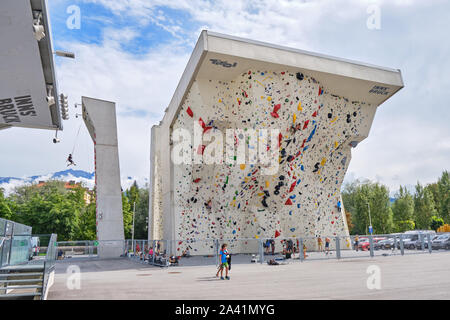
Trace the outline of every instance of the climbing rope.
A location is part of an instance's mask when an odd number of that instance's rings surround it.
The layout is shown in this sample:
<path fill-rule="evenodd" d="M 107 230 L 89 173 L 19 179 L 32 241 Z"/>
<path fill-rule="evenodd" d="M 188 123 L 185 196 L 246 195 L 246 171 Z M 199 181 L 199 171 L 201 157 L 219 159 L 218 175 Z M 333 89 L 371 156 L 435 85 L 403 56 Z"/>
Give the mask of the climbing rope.
<path fill-rule="evenodd" d="M 72 157 L 74 154 L 75 148 L 77 143 L 80 132 L 80 131 L 82 124 L 80 124 L 77 134 L 75 139 L 74 144 L 72 151 Z"/>

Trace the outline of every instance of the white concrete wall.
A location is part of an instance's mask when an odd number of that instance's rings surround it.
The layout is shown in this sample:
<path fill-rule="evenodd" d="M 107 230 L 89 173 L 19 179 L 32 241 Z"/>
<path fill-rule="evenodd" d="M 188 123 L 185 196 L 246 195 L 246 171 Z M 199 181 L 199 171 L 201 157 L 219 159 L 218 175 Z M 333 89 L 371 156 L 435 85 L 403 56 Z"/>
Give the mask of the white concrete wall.
<path fill-rule="evenodd" d="M 160 142 L 160 138 L 159 134 L 160 128 L 159 126 L 153 126 L 151 130 L 151 148 L 150 161 L 152 164 L 150 170 L 150 182 L 149 187 L 151 192 L 149 192 L 149 228 L 148 240 L 163 239 L 163 226 L 164 218 L 163 213 L 162 190 L 162 178 L 161 173 L 160 149 L 161 151 Z"/>
<path fill-rule="evenodd" d="M 124 240 L 124 231 L 122 205 L 122 197 L 118 149 L 117 129 L 115 103 L 86 97 L 82 97 L 83 113 L 83 118 L 94 143 L 95 153 L 95 170 L 97 218 L 97 239 L 101 241 L 112 240 Z M 117 245 L 118 241 L 104 242 L 99 248 L 99 256 L 103 258 L 112 257 L 117 257 L 123 254 L 123 248 Z"/>

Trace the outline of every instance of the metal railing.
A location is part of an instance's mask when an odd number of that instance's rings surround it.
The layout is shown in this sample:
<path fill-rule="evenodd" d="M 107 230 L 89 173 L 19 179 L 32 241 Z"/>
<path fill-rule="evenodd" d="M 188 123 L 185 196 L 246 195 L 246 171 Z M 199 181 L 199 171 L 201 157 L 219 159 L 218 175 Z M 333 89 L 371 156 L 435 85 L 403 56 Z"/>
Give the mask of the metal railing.
<path fill-rule="evenodd" d="M 84 240 L 80 241 L 60 241 L 57 243 L 58 255 L 58 259 L 69 258 L 94 258 L 98 257 L 98 241 L 94 240 Z"/>
<path fill-rule="evenodd" d="M 117 257 L 126 257 L 133 261 L 162 267 L 173 266 L 220 265 L 219 251 L 223 243 L 227 244 L 234 264 L 276 262 L 280 263 L 301 262 L 312 260 L 369 258 L 381 256 L 401 255 L 438 252 L 444 249 L 450 249 L 450 242 L 448 248 L 440 247 L 433 241 L 434 235 L 430 233 L 405 233 L 403 234 L 366 235 L 306 237 L 292 238 L 271 238 L 189 239 L 167 240 L 160 239 L 150 240 L 136 240 L 98 241 L 94 240 L 78 241 L 65 241 L 57 243 L 58 258 L 62 257 L 71 258 L 101 258 L 99 253 L 103 243 L 110 242 L 116 247 Z"/>
<path fill-rule="evenodd" d="M 381 256 L 403 255 L 439 252 L 450 249 L 450 241 L 447 247 L 440 246 L 432 240 L 437 236 L 430 233 L 406 233 L 402 234 L 332 236 L 289 238 L 229 239 L 151 240 L 126 240 L 126 256 L 133 260 L 154 265 L 164 266 L 219 265 L 220 261 L 219 252 L 222 244 L 226 242 L 228 250 L 232 257 L 232 263 L 261 263 L 270 262 L 285 263 L 298 261 L 302 262 L 312 260 L 371 258 Z"/>

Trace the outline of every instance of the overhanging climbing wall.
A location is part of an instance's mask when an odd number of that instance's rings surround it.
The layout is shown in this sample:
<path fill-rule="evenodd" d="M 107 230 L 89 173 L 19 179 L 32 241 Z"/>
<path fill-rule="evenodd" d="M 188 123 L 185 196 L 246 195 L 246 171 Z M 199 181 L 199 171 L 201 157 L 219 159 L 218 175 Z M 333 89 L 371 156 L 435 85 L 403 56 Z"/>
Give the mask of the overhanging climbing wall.
<path fill-rule="evenodd" d="M 367 65 L 286 48 L 211 33 L 203 32 L 162 122 L 152 132 L 156 139 L 152 139 L 152 192 L 151 221 L 156 229 L 161 228 L 164 239 L 228 239 L 289 237 L 307 237 L 311 239 L 307 246 L 311 249 L 316 243 L 314 237 L 348 236 L 344 213 L 338 210 L 337 204 L 340 199 L 340 189 L 351 158 L 351 149 L 368 136 L 377 107 L 403 86 L 400 71 Z M 223 163 L 207 164 L 175 164 L 170 158 L 168 147 L 171 135 L 182 130 L 189 132 L 192 137 L 185 151 L 194 159 L 204 154 L 218 140 L 209 136 L 223 136 Z M 279 148 L 276 159 L 278 169 L 269 174 L 263 170 L 266 166 L 251 159 L 252 149 L 260 149 L 261 129 L 277 130 L 276 143 Z M 241 246 L 233 248 L 235 252 L 256 251 L 240 242 Z M 244 150 L 247 157 L 245 164 L 234 160 L 240 157 L 238 150 Z M 195 124 L 203 134 L 203 141 L 195 141 Z M 227 129 L 235 129 L 230 138 L 232 145 L 226 145 Z M 268 139 L 261 145 L 268 150 L 271 144 Z M 175 147 L 177 141 L 172 141 L 171 150 Z M 178 252 L 186 248 L 171 248 Z M 227 148 L 236 153 L 227 153 Z M 206 248 L 193 248 L 199 251 Z"/>

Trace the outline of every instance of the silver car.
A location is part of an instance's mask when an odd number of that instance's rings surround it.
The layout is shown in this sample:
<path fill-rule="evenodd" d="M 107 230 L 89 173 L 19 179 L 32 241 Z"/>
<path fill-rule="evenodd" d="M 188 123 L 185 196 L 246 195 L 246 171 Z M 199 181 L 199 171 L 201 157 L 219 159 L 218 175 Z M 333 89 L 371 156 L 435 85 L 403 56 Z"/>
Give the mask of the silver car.
<path fill-rule="evenodd" d="M 439 236 L 432 242 L 432 249 L 435 250 L 443 249 L 450 250 L 450 234 L 443 234 Z"/>

